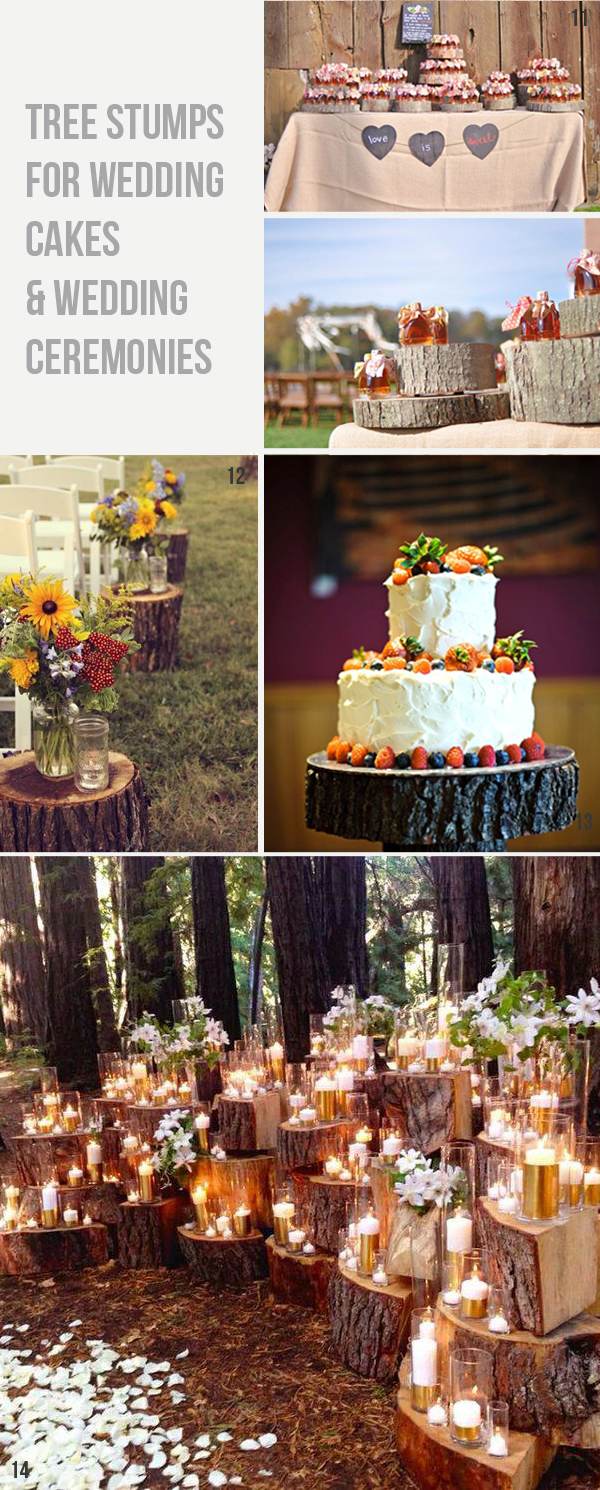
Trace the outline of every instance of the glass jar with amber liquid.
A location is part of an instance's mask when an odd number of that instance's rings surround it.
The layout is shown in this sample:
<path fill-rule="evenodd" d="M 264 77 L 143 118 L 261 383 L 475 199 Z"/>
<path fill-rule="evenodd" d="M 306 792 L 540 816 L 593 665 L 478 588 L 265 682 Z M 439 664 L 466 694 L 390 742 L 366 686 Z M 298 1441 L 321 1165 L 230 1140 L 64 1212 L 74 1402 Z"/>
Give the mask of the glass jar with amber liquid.
<path fill-rule="evenodd" d="M 390 365 L 383 352 L 374 350 L 363 362 L 355 364 L 355 375 L 357 379 L 358 392 L 360 397 L 387 397 L 391 392 L 391 386 Z"/>
<path fill-rule="evenodd" d="M 590 255 L 586 256 L 586 262 L 579 262 L 574 272 L 574 294 L 575 298 L 594 296 L 600 294 L 600 255 Z"/>
<path fill-rule="evenodd" d="M 421 304 L 417 302 L 402 309 L 398 316 L 399 330 L 399 344 L 404 345 L 411 345 L 415 346 L 432 345 L 434 341 L 434 335 L 430 321 L 426 313 L 422 310 Z"/>
<path fill-rule="evenodd" d="M 429 320 L 433 335 L 433 342 L 437 345 L 446 345 L 448 342 L 448 321 L 449 319 L 447 311 L 441 306 L 436 306 L 429 309 L 426 313 L 427 319 Z"/>
<path fill-rule="evenodd" d="M 519 329 L 521 341 L 529 341 L 552 340 L 560 338 L 560 316 L 555 304 L 549 298 L 548 292 L 538 292 L 534 300 L 521 317 Z"/>

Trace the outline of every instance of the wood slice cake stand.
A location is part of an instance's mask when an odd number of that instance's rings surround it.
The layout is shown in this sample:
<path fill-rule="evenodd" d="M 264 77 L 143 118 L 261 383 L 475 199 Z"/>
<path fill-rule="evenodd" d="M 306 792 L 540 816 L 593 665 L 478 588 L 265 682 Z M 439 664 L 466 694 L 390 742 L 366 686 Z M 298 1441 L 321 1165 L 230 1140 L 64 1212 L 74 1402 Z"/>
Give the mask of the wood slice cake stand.
<path fill-rule="evenodd" d="M 376 770 L 328 761 L 325 751 L 308 757 L 306 780 L 306 823 L 309 828 L 349 839 L 357 838 L 383 842 L 384 849 L 393 850 L 505 852 L 507 839 L 553 831 L 569 826 L 575 820 L 579 770 L 573 751 L 559 746 L 547 746 L 544 760 L 508 767 L 425 770 Z"/>
<path fill-rule="evenodd" d="M 328 1294 L 328 1305 L 334 1347 L 343 1364 L 358 1375 L 371 1378 L 383 1384 L 389 1384 L 396 1379 L 399 1360 L 409 1332 L 412 1295 L 411 1288 L 393 1282 L 386 1288 L 379 1288 L 368 1278 L 362 1278 L 339 1263 L 331 1276 Z"/>
<path fill-rule="evenodd" d="M 373 398 L 356 399 L 352 402 L 354 423 L 363 428 L 381 431 L 392 430 L 434 429 L 449 426 L 496 421 L 510 418 L 510 397 L 506 387 L 495 387 L 487 390 L 446 394 L 412 394 L 392 395 L 382 399 Z"/>
<path fill-rule="evenodd" d="M 512 418 L 518 421 L 530 421 L 554 424 L 585 425 L 600 423 L 600 338 L 588 335 L 579 338 L 569 337 L 550 342 L 526 343 L 511 342 L 506 347 L 506 368 Z"/>
<path fill-rule="evenodd" d="M 337 1266 L 337 1259 L 318 1251 L 310 1255 L 294 1254 L 276 1244 L 274 1236 L 266 1238 L 267 1259 L 271 1287 L 276 1299 L 280 1302 L 326 1314 L 328 1307 L 327 1298 L 330 1279 Z"/>
<path fill-rule="evenodd" d="M 260 1231 L 270 1231 L 272 1227 L 272 1199 L 276 1175 L 275 1157 L 270 1153 L 247 1155 L 232 1154 L 223 1160 L 214 1159 L 209 1155 L 201 1156 L 194 1168 L 191 1188 L 199 1181 L 208 1185 L 210 1203 L 223 1203 L 230 1207 L 232 1192 L 243 1191 L 256 1226 Z"/>
<path fill-rule="evenodd" d="M 104 791 L 83 793 L 75 790 L 73 777 L 52 781 L 45 778 L 36 770 L 33 752 L 27 751 L 0 759 L 0 849 L 5 852 L 115 852 L 144 851 L 149 847 L 148 798 L 138 767 L 122 754 L 114 751 L 109 754 L 109 786 Z"/>
<path fill-rule="evenodd" d="M 436 1335 L 444 1351 L 459 1348 L 484 1350 L 492 1355 L 493 1399 L 508 1401 L 510 1426 L 518 1431 L 538 1434 L 550 1444 L 594 1449 L 600 1447 L 600 1404 L 597 1384 L 600 1370 L 600 1320 L 584 1313 L 542 1338 L 525 1331 L 515 1331 L 502 1335 L 491 1334 L 485 1320 L 461 1320 L 457 1312 L 439 1301 L 436 1308 Z"/>
<path fill-rule="evenodd" d="M 277 1140 L 277 1156 L 278 1166 L 287 1173 L 291 1173 L 295 1170 L 320 1170 L 323 1163 L 335 1150 L 337 1138 L 344 1129 L 344 1120 L 328 1122 L 318 1122 L 310 1126 L 305 1126 L 287 1121 L 279 1126 Z"/>
<path fill-rule="evenodd" d="M 171 533 L 166 553 L 167 561 L 167 575 L 169 584 L 177 586 L 183 584 L 185 577 L 189 539 L 189 530 L 182 530 Z"/>
<path fill-rule="evenodd" d="M 178 629 L 184 591 L 177 585 L 169 584 L 167 589 L 159 594 L 153 594 L 149 590 L 137 592 L 127 596 L 128 603 L 131 607 L 134 636 L 140 650 L 130 655 L 125 666 L 127 671 L 138 672 L 172 671 L 176 665 L 178 646 Z M 120 586 L 115 586 L 112 593 L 120 594 Z"/>
<path fill-rule="evenodd" d="M 510 1321 L 514 1328 L 527 1330 L 538 1336 L 544 1336 L 569 1320 L 595 1306 L 598 1281 L 598 1223 L 596 1208 L 589 1207 L 568 1213 L 553 1224 L 522 1221 L 515 1216 L 500 1212 L 495 1202 L 481 1197 L 477 1202 L 477 1215 L 480 1244 L 489 1254 L 492 1278 L 504 1287 L 510 1299 Z"/>
<path fill-rule="evenodd" d="M 279 1089 L 262 1094 L 258 1093 L 252 1098 L 231 1097 L 221 1094 L 217 1098 L 219 1137 L 222 1146 L 229 1152 L 252 1152 L 258 1150 L 275 1150 L 277 1146 L 277 1134 L 281 1116 L 281 1101 Z"/>
<path fill-rule="evenodd" d="M 447 1427 L 433 1427 L 429 1425 L 426 1413 L 416 1412 L 410 1405 L 410 1389 L 403 1385 L 399 1391 L 396 1418 L 396 1444 L 404 1467 L 422 1490 L 464 1490 L 471 1485 L 480 1490 L 535 1490 L 554 1457 L 555 1451 L 542 1440 L 530 1434 L 510 1432 L 510 1454 L 504 1458 L 491 1458 L 485 1448 L 463 1448 L 454 1442 Z"/>
<path fill-rule="evenodd" d="M 18 1134 L 10 1137 L 8 1141 L 10 1149 L 15 1158 L 18 1174 L 23 1187 L 35 1187 L 46 1183 L 49 1175 L 56 1175 L 59 1184 L 66 1186 L 69 1169 L 74 1166 L 86 1171 L 86 1146 L 89 1136 L 84 1131 L 72 1134 Z"/>
<path fill-rule="evenodd" d="M 471 1140 L 472 1134 L 472 1108 L 470 1074 L 462 1070 L 456 1074 L 439 1072 L 431 1073 L 388 1072 L 383 1074 L 383 1100 L 385 1112 L 392 1123 L 405 1137 L 409 1146 L 417 1148 L 426 1155 L 436 1152 L 444 1142 Z"/>
<path fill-rule="evenodd" d="M 191 1227 L 181 1226 L 178 1231 L 179 1241 L 184 1260 L 195 1281 L 230 1290 L 240 1290 L 268 1276 L 267 1252 L 264 1237 L 260 1231 L 255 1230 L 245 1237 L 234 1236 L 229 1239 L 221 1236 L 209 1237 Z"/>
<path fill-rule="evenodd" d="M 125 1267 L 136 1269 L 149 1268 L 154 1269 L 164 1266 L 170 1268 L 180 1265 L 182 1261 L 178 1237 L 178 1229 L 192 1210 L 187 1194 L 183 1193 L 149 1202 L 122 1202 L 119 1208 L 118 1231 L 117 1235 L 119 1263 Z"/>
<path fill-rule="evenodd" d="M 322 1251 L 337 1255 L 339 1231 L 347 1227 L 349 1209 L 356 1195 L 357 1188 L 353 1181 L 341 1181 L 324 1174 L 309 1174 L 297 1171 L 292 1176 L 297 1203 L 301 1207 L 306 1205 L 308 1214 L 308 1224 L 313 1233 L 315 1246 Z M 361 1185 L 359 1189 L 361 1194 L 365 1192 L 370 1196 L 371 1186 Z"/>
<path fill-rule="evenodd" d="M 76 1271 L 86 1267 L 100 1267 L 109 1260 L 108 1234 L 106 1228 L 100 1224 L 82 1226 L 28 1229 L 0 1233 L 0 1274 L 26 1276 L 52 1275 L 61 1272 Z"/>

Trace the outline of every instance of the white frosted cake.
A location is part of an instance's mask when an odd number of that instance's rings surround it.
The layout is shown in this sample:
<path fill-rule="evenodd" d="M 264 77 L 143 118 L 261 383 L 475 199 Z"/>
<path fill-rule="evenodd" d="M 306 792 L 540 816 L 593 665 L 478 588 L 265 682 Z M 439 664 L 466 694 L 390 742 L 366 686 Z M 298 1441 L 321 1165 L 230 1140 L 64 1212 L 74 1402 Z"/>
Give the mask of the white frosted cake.
<path fill-rule="evenodd" d="M 524 641 L 521 632 L 499 641 L 495 637 L 496 550 L 468 546 L 448 552 L 440 540 L 421 537 L 412 544 L 405 544 L 387 584 L 389 640 L 381 653 L 358 651 L 345 664 L 339 678 L 338 736 L 328 745 L 328 758 L 358 766 L 377 764 L 379 768 L 499 767 L 541 758 L 545 746 L 534 733 L 533 691 L 535 679 L 529 650 L 535 643 Z"/>

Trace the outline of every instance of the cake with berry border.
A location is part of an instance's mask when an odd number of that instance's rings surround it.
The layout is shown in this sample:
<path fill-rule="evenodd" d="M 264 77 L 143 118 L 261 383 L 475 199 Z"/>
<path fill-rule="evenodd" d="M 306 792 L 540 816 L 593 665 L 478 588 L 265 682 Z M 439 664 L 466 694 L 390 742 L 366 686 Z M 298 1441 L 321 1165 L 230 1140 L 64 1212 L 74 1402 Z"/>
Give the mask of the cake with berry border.
<path fill-rule="evenodd" d="M 536 643 L 524 639 L 522 632 L 498 640 L 495 634 L 496 567 L 503 561 L 496 548 L 466 545 L 450 550 L 439 538 L 422 535 L 403 546 L 387 581 L 389 639 L 380 653 L 359 648 L 345 663 L 338 679 L 339 701 L 338 735 L 327 745 L 328 760 L 381 769 L 427 769 L 514 766 L 543 758 L 544 744 L 534 730 L 533 693 L 535 678 L 531 652 Z"/>

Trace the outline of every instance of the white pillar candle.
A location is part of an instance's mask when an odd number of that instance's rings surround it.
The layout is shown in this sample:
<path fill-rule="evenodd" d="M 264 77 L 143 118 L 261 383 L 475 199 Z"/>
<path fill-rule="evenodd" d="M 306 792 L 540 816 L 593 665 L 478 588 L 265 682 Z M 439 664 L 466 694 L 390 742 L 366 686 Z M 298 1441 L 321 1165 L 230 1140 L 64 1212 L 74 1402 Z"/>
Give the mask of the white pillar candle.
<path fill-rule="evenodd" d="M 432 1386 L 437 1382 L 438 1376 L 437 1360 L 438 1348 L 435 1339 L 423 1338 L 419 1335 L 411 1340 L 411 1364 L 412 1382 L 414 1386 Z"/>
<path fill-rule="evenodd" d="M 216 1218 L 216 1230 L 219 1235 L 224 1235 L 229 1229 L 229 1216 L 226 1214 L 222 1214 Z"/>
<path fill-rule="evenodd" d="M 292 1110 L 296 1112 L 300 1112 L 304 1105 L 305 1099 L 302 1093 L 291 1093 L 289 1099 L 289 1103 Z"/>
<path fill-rule="evenodd" d="M 582 1162 L 572 1160 L 570 1163 L 569 1176 L 569 1183 L 573 1186 L 579 1186 L 583 1177 L 584 1169 Z"/>
<path fill-rule="evenodd" d="M 435 1321 L 432 1319 L 424 1319 L 420 1322 L 419 1329 L 419 1336 L 423 1339 L 435 1339 Z"/>
<path fill-rule="evenodd" d="M 368 1037 L 362 1033 L 354 1036 L 352 1043 L 352 1053 L 354 1058 L 358 1060 L 364 1060 L 368 1058 L 369 1052 L 369 1044 Z"/>
<path fill-rule="evenodd" d="M 476 1301 L 481 1301 L 487 1298 L 489 1290 L 487 1283 L 481 1276 L 477 1275 L 464 1279 L 461 1285 L 461 1294 L 464 1298 Z"/>
<path fill-rule="evenodd" d="M 124 1137 L 122 1146 L 124 1151 L 128 1153 L 136 1151 L 138 1147 L 138 1139 L 136 1135 L 132 1134 L 128 1134 Z"/>
<path fill-rule="evenodd" d="M 558 1108 L 559 1096 L 543 1089 L 541 1092 L 535 1093 L 530 1097 L 530 1105 L 533 1109 L 542 1110 L 553 1108 Z"/>
<path fill-rule="evenodd" d="M 317 1115 L 316 1109 L 310 1105 L 301 1109 L 299 1115 L 301 1122 L 309 1124 L 315 1122 Z"/>
<path fill-rule="evenodd" d="M 145 1081 L 147 1077 L 147 1069 L 145 1064 L 142 1060 L 137 1060 L 132 1063 L 131 1074 L 134 1081 Z"/>
<path fill-rule="evenodd" d="M 396 1157 L 402 1150 L 402 1141 L 395 1135 L 391 1135 L 383 1140 L 382 1149 L 382 1154 L 387 1157 Z"/>
<path fill-rule="evenodd" d="M 417 1054 L 419 1049 L 419 1041 L 413 1037 L 409 1036 L 399 1037 L 396 1043 L 397 1056 L 410 1058 Z"/>
<path fill-rule="evenodd" d="M 331 1178 L 338 1179 L 343 1167 L 341 1160 L 334 1155 L 326 1160 L 324 1167 L 326 1174 Z"/>
<path fill-rule="evenodd" d="M 73 1207 L 65 1206 L 63 1213 L 63 1223 L 67 1226 L 77 1225 L 79 1219 L 77 1210 Z"/>
<path fill-rule="evenodd" d="M 338 1091 L 346 1092 L 354 1090 L 354 1073 L 352 1069 L 347 1067 L 340 1067 L 336 1073 L 336 1083 Z"/>
<path fill-rule="evenodd" d="M 500 1430 L 495 1430 L 490 1437 L 488 1448 L 488 1453 L 493 1456 L 503 1457 L 508 1455 L 508 1447 L 505 1435 Z"/>
<path fill-rule="evenodd" d="M 361 1142 L 354 1142 L 349 1144 L 348 1149 L 348 1157 L 351 1162 L 361 1156 L 365 1156 L 368 1152 L 366 1143 Z"/>
<path fill-rule="evenodd" d="M 556 1164 L 556 1157 L 555 1150 L 545 1145 L 540 1144 L 539 1146 L 526 1150 L 524 1158 L 527 1165 L 547 1166 Z"/>
<path fill-rule="evenodd" d="M 300 1228 L 290 1228 L 288 1232 L 288 1241 L 291 1245 L 299 1248 L 305 1240 L 306 1235 L 305 1231 Z"/>
<path fill-rule="evenodd" d="M 42 1188 L 42 1210 L 51 1211 L 56 1208 L 58 1200 L 58 1196 L 56 1187 L 51 1182 Z"/>
<path fill-rule="evenodd" d="M 98 1167 L 102 1162 L 102 1147 L 97 1141 L 93 1140 L 87 1144 L 86 1151 L 86 1158 L 88 1166 L 93 1167 Z"/>
<path fill-rule="evenodd" d="M 448 1252 L 458 1253 L 469 1252 L 472 1248 L 473 1224 L 471 1217 L 466 1214 L 458 1212 L 448 1218 L 446 1226 L 446 1244 Z"/>
<path fill-rule="evenodd" d="M 592 1168 L 584 1173 L 584 1185 L 586 1188 L 591 1185 L 600 1185 L 600 1170 L 596 1168 Z"/>
<path fill-rule="evenodd" d="M 446 1050 L 446 1040 L 438 1036 L 426 1040 L 425 1045 L 425 1058 L 428 1060 L 440 1060 L 444 1057 Z"/>
<path fill-rule="evenodd" d="M 460 1399 L 454 1402 L 452 1410 L 453 1422 L 457 1428 L 468 1429 L 472 1429 L 479 1428 L 481 1423 L 481 1409 L 479 1403 L 471 1399 Z"/>

